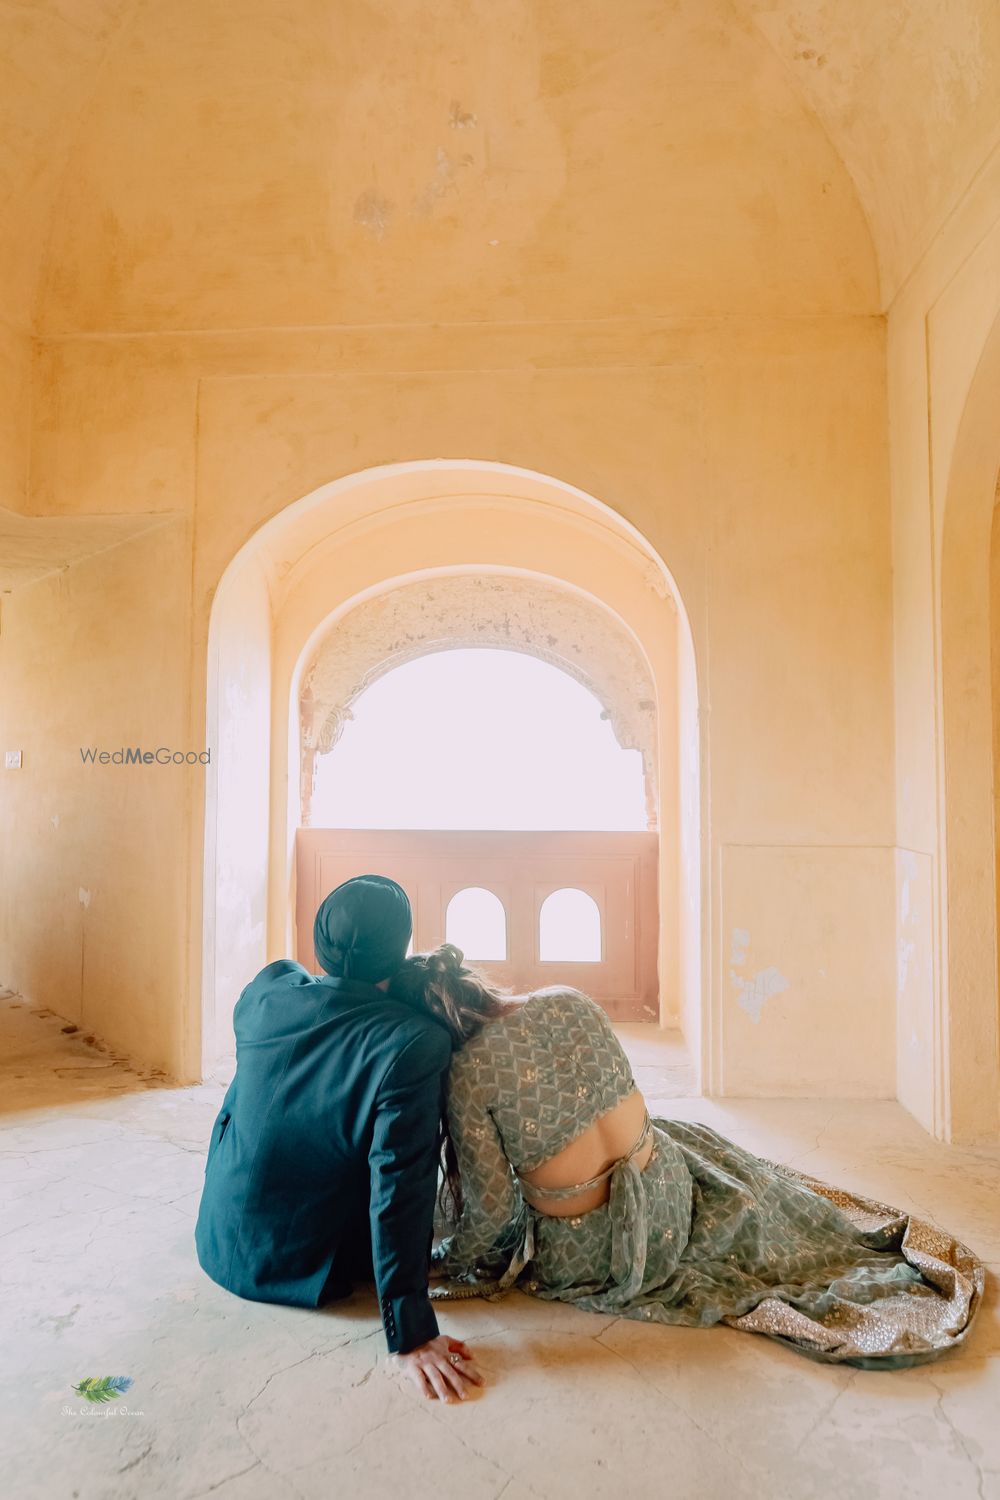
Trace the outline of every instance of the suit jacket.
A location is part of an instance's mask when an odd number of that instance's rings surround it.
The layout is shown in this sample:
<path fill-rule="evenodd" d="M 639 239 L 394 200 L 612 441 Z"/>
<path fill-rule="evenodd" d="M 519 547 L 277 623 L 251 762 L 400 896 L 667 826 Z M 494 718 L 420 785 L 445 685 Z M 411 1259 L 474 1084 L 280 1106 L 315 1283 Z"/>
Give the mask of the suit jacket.
<path fill-rule="evenodd" d="M 312 975 L 294 960 L 280 960 L 265 967 L 241 994 L 234 1011 L 238 1065 L 211 1134 L 195 1237 L 199 1263 L 211 1278 L 240 1297 L 313 1307 L 350 1290 L 350 1270 L 370 1226 L 372 1263 L 389 1350 L 404 1353 L 438 1334 L 438 1325 L 428 1297 L 428 1273 L 438 1166 L 437 1142 L 451 1042 L 444 1028 L 365 982 Z"/>

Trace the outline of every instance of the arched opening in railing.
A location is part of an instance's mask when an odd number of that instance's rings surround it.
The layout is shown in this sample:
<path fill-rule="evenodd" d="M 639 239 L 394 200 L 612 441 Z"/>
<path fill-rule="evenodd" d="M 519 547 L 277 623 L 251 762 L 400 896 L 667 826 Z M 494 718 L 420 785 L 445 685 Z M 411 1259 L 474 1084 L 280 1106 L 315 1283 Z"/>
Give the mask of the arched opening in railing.
<path fill-rule="evenodd" d="M 507 917 L 503 902 L 491 891 L 482 887 L 465 887 L 450 898 L 445 915 L 445 941 L 453 944 L 462 950 L 466 959 L 471 962 L 506 961 L 508 956 Z"/>
<path fill-rule="evenodd" d="M 546 962 L 600 963 L 603 956 L 602 918 L 600 908 L 594 897 L 577 888 L 564 887 L 548 895 L 542 903 L 539 913 L 539 961 Z"/>

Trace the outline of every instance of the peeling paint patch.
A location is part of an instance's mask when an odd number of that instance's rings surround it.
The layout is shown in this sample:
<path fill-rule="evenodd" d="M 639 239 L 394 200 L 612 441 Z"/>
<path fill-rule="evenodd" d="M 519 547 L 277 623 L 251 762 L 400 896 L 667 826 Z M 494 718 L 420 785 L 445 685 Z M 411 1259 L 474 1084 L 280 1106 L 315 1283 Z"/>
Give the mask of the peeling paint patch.
<path fill-rule="evenodd" d="M 58 829 L 60 823 L 60 819 L 58 814 L 54 814 L 50 820 L 51 823 L 54 828 Z"/>
<path fill-rule="evenodd" d="M 905 991 L 910 964 L 915 951 L 915 944 L 912 940 L 900 939 L 897 946 L 897 993 L 901 994 Z"/>
<path fill-rule="evenodd" d="M 754 1022 L 759 1022 L 764 1005 L 767 1000 L 789 988 L 789 982 L 773 965 L 757 972 L 749 979 L 744 979 L 731 970 L 731 977 L 737 990 L 737 1003 L 744 1009 Z"/>
<path fill-rule="evenodd" d="M 450 103 L 449 122 L 452 128 L 460 130 L 477 127 L 477 118 L 474 113 L 463 111 L 458 101 L 454 100 Z"/>
<path fill-rule="evenodd" d="M 747 963 L 751 938 L 748 930 L 735 927 L 731 930 L 730 976 L 736 991 L 737 1004 L 748 1014 L 755 1023 L 760 1021 L 764 1005 L 773 996 L 789 989 L 789 982 L 774 965 L 757 971 L 749 979 L 735 972 Z"/>
<path fill-rule="evenodd" d="M 82 887 L 78 889 L 78 899 L 80 903 L 84 908 L 88 908 L 91 902 L 91 891 Z"/>
<path fill-rule="evenodd" d="M 385 238 L 391 220 L 393 208 L 392 202 L 374 191 L 362 193 L 355 202 L 354 211 L 355 222 L 371 232 L 376 239 L 381 241 Z"/>
<path fill-rule="evenodd" d="M 473 165 L 474 159 L 470 153 L 463 153 L 459 158 L 453 158 L 440 145 L 436 152 L 436 161 L 434 175 L 422 194 L 414 200 L 413 211 L 419 217 L 429 217 L 438 201 L 444 197 L 458 192 L 458 179 L 461 171 Z"/>

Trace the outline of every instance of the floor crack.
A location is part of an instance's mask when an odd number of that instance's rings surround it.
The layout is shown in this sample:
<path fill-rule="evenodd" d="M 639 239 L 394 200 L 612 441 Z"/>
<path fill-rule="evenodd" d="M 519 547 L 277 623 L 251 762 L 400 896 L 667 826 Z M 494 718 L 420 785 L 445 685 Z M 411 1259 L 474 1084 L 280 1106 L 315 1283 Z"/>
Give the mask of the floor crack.
<path fill-rule="evenodd" d="M 153 1442 L 151 1441 L 138 1455 L 116 1471 L 119 1474 L 123 1474 L 136 1467 L 145 1459 L 152 1450 L 153 1446 Z"/>
<path fill-rule="evenodd" d="M 952 1434 L 962 1452 L 975 1471 L 979 1500 L 985 1500 L 985 1476 L 983 1468 L 970 1450 L 966 1438 L 957 1428 L 944 1406 L 945 1392 L 932 1376 L 926 1376 L 927 1382 L 936 1394 L 935 1409 Z"/>
<path fill-rule="evenodd" d="M 653 1381 L 654 1385 L 663 1397 L 712 1444 L 721 1447 L 738 1466 L 744 1475 L 751 1479 L 755 1478 L 739 1455 L 729 1448 L 727 1444 L 700 1424 L 680 1403 Z M 638 1375 L 644 1383 L 651 1381 L 648 1373 L 642 1371 L 638 1366 L 619 1351 L 608 1345 L 601 1345 L 610 1353 L 621 1360 Z M 595 1342 L 600 1342 L 604 1331 L 601 1335 L 596 1336 Z"/>
<path fill-rule="evenodd" d="M 307 1500 L 286 1473 L 279 1473 L 271 1468 L 256 1450 L 247 1435 L 243 1432 L 241 1424 L 248 1415 L 255 1404 L 263 1395 L 274 1379 L 283 1374 L 308 1362 L 317 1356 L 317 1350 L 312 1350 L 301 1358 L 272 1372 L 258 1391 L 246 1404 L 243 1410 L 236 1418 L 235 1424 L 238 1437 L 252 1456 L 255 1462 L 248 1467 L 252 1468 L 259 1465 L 288 1487 L 302 1500 Z M 235 1474 L 228 1478 L 236 1478 Z"/>
<path fill-rule="evenodd" d="M 202 1500 L 203 1496 L 207 1495 L 221 1487 L 221 1486 L 250 1472 L 257 1467 L 262 1466 L 261 1460 L 255 1459 L 248 1466 L 225 1476 L 193 1496 L 190 1500 Z"/>
<path fill-rule="evenodd" d="M 794 1454 L 798 1454 L 804 1445 L 831 1413 L 836 1405 L 853 1384 L 858 1371 L 852 1370 L 847 1380 L 818 1415 L 793 1450 Z"/>

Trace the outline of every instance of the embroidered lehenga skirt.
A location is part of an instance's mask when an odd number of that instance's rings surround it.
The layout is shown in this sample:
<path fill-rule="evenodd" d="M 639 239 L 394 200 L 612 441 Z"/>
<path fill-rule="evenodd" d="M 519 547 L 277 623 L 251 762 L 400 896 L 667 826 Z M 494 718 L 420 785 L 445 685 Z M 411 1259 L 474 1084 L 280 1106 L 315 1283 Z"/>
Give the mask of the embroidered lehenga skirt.
<path fill-rule="evenodd" d="M 583 1216 L 548 1216 L 525 1205 L 522 1239 L 503 1276 L 434 1286 L 434 1296 L 499 1295 L 515 1285 L 534 1296 L 571 1302 L 585 1309 L 658 1323 L 703 1326 L 719 1323 L 774 1338 L 813 1358 L 864 1367 L 899 1368 L 933 1359 L 964 1340 L 981 1301 L 986 1270 L 971 1250 L 947 1234 L 892 1207 L 850 1194 L 747 1152 L 705 1125 L 653 1118 L 654 1153 L 642 1170 L 630 1159 L 611 1173 L 609 1201 Z"/>

